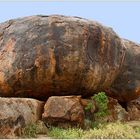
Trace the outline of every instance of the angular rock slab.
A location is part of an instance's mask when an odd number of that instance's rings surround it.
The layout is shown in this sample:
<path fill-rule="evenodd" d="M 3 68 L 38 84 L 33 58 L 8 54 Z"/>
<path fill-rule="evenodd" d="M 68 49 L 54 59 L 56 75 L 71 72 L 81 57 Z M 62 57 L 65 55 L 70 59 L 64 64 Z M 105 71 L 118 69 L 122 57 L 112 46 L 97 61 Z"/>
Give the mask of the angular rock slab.
<path fill-rule="evenodd" d="M 20 135 L 21 128 L 28 124 L 36 122 L 36 121 L 41 119 L 41 117 L 43 110 L 44 103 L 40 101 L 34 99 L 22 98 L 0 98 L 0 138 L 13 138 L 17 135 Z"/>
<path fill-rule="evenodd" d="M 95 92 L 102 91 L 111 86 L 111 85 L 117 76 L 121 67 L 123 63 L 123 59 L 125 50 L 120 38 L 118 36 L 112 29 L 104 26 L 94 21 L 89 20 L 76 17 L 71 17 L 55 15 L 50 16 L 34 16 L 22 18 L 17 19 L 8 21 L 0 24 L 0 96 L 27 97 L 31 97 L 44 100 L 51 96 L 68 95 L 74 95 L 92 96 Z"/>
<path fill-rule="evenodd" d="M 50 96 L 46 103 L 44 107 L 44 113 L 42 114 L 42 118 L 45 124 L 48 125 L 52 125 L 62 127 L 77 126 L 77 125 L 82 127 L 84 124 L 84 111 L 82 105 L 80 103 L 80 97 L 76 96 L 65 96 L 61 97 L 57 96 L 52 96 L 51 98 Z"/>

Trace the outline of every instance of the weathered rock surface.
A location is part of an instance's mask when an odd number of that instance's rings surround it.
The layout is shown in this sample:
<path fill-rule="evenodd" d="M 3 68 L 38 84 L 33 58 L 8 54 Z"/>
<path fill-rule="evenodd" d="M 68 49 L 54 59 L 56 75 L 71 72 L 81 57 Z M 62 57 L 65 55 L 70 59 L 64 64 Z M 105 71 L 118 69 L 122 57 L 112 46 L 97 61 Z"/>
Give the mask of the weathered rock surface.
<path fill-rule="evenodd" d="M 95 121 L 95 114 L 98 110 L 98 108 L 95 100 L 89 99 L 82 99 L 81 97 L 80 102 L 83 108 L 85 116 L 85 122 L 84 120 L 85 124 L 85 128 L 88 122 L 90 123 L 88 124 L 93 124 L 91 123 Z"/>
<path fill-rule="evenodd" d="M 127 110 L 129 114 L 131 120 L 135 120 L 140 121 L 140 98 L 136 99 L 138 100 L 134 100 L 128 103 L 127 104 Z"/>
<path fill-rule="evenodd" d="M 130 119 L 129 113 L 124 109 L 126 108 L 124 108 L 119 104 L 117 100 L 110 97 L 109 96 L 109 101 L 108 106 L 109 116 L 108 114 L 106 118 L 104 118 L 108 121 L 112 121 L 110 122 L 118 120 L 119 121 L 129 121 Z"/>
<path fill-rule="evenodd" d="M 41 119 L 41 117 L 43 110 L 44 103 L 40 101 L 34 99 L 20 98 L 0 98 L 0 138 L 13 138 L 17 135 L 20 135 L 21 131 L 21 128 L 25 127 L 23 126 L 30 124 L 28 123 L 33 123 L 40 119 Z"/>
<path fill-rule="evenodd" d="M 45 124 L 48 125 L 52 125 L 62 127 L 77 126 L 77 125 L 82 127 L 84 124 L 84 111 L 82 105 L 80 104 L 80 100 L 81 98 L 77 96 L 65 96 L 61 97 L 57 96 L 51 96 L 47 101 L 44 107 L 44 113 L 42 114 L 42 118 Z"/>
<path fill-rule="evenodd" d="M 0 92 L 0 96 L 27 97 L 31 97 L 44 100 L 51 96 L 68 95 L 81 95 L 84 97 L 90 96 L 100 91 L 106 91 L 107 94 L 122 101 L 128 101 L 138 97 L 140 94 L 139 69 L 140 65 L 139 61 L 140 57 L 139 53 L 140 45 L 124 40 L 120 39 L 116 33 L 110 28 L 104 26 L 96 22 L 76 17 L 70 17 L 57 15 L 47 16 L 43 16 L 32 16 L 8 21 L 0 24 Z"/>
<path fill-rule="evenodd" d="M 52 95 L 54 96 L 59 95 L 78 95 L 89 96 L 96 92 L 101 91 L 111 86 L 111 85 L 118 75 L 121 67 L 123 63 L 124 53 L 125 51 L 121 40 L 113 30 L 102 25 L 96 22 L 84 19 L 77 17 L 57 16 L 36 16 L 21 18 L 15 20 L 11 20 L 4 23 L 0 24 L 0 90 L 0 96 L 8 96 L 31 97 L 45 100 L 48 97 Z"/>
<path fill-rule="evenodd" d="M 111 92 L 110 92 L 113 97 L 119 99 L 121 101 L 128 101 L 134 99 L 140 95 L 140 44 L 137 44 L 128 40 L 122 40 L 124 44 L 126 49 L 125 54 L 123 65 L 123 67 L 121 69 L 120 73 L 114 82 L 111 87 Z"/>
<path fill-rule="evenodd" d="M 96 101 L 91 99 L 82 99 L 81 97 L 80 102 L 83 107 L 83 108 L 87 108 L 87 107 L 89 108 L 91 113 L 93 113 L 97 111 L 98 109 L 97 108 Z M 89 107 L 87 106 L 91 106 Z"/>

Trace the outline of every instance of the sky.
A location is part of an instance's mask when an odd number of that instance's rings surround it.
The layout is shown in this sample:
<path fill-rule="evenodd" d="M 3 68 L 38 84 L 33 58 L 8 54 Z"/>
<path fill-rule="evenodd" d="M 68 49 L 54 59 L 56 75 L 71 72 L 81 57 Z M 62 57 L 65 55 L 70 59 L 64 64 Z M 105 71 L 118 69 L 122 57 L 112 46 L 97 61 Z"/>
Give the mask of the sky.
<path fill-rule="evenodd" d="M 41 14 L 44 15 L 58 14 L 72 16 L 77 16 L 93 20 L 95 20 L 107 26 L 112 27 L 117 34 L 121 37 L 124 38 L 140 43 L 140 2 L 88 2 L 71 2 L 66 2 L 62 1 L 58 2 L 51 1 L 45 2 L 37 2 L 33 1 L 31 2 L 0 2 L 0 22 L 3 22 L 7 20 L 15 18 L 28 16 Z"/>

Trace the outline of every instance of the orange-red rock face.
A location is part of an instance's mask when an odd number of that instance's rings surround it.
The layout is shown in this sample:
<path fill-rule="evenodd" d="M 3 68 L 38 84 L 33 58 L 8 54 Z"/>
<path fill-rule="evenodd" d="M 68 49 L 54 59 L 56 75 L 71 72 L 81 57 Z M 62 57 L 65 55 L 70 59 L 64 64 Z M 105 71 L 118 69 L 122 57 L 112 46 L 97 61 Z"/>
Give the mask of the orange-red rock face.
<path fill-rule="evenodd" d="M 77 96 L 65 96 L 61 97 L 55 96 L 51 96 L 47 101 L 44 107 L 44 113 L 42 115 L 42 119 L 46 125 L 47 124 L 57 126 L 61 125 L 61 127 L 67 127 L 69 126 L 65 126 L 69 124 L 71 126 L 77 126 L 83 127 L 84 125 L 84 116 L 85 118 L 83 107 L 80 103 L 81 98 Z"/>
<path fill-rule="evenodd" d="M 125 53 L 126 51 L 123 44 L 121 40 L 111 28 L 107 28 L 96 22 L 80 18 L 75 17 L 57 16 L 34 16 L 30 17 L 23 18 L 7 21 L 7 22 L 0 24 L 0 96 L 8 96 L 31 97 L 41 99 L 45 99 L 53 95 L 78 95 L 88 96 L 92 95 L 96 92 L 104 90 L 110 88 L 116 78 L 119 74 L 124 62 Z M 118 90 L 117 95 L 121 96 Z M 113 90 L 110 94 L 114 95 Z M 118 98 L 116 95 L 115 93 L 115 97 Z M 131 92 L 131 93 L 133 97 L 133 93 Z"/>
<path fill-rule="evenodd" d="M 133 99 L 135 99 L 140 96 L 140 45 L 135 43 L 128 40 L 122 40 L 124 44 L 126 49 L 125 54 L 125 56 L 122 68 L 121 67 L 120 72 L 119 74 L 112 85 L 110 89 L 111 89 L 111 96 L 116 97 L 121 101 L 129 101 Z"/>

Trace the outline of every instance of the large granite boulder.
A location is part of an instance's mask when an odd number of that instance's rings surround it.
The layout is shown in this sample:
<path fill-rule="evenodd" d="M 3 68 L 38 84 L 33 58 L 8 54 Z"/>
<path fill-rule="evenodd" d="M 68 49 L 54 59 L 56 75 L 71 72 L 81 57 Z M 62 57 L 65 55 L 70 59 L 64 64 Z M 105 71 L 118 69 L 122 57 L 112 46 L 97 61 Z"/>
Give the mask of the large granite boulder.
<path fill-rule="evenodd" d="M 40 101 L 34 99 L 22 98 L 0 98 L 0 138 L 15 138 L 16 136 L 21 134 L 21 129 L 27 125 L 31 123 L 33 123 L 41 119 L 41 118 L 43 111 L 44 103 Z"/>
<path fill-rule="evenodd" d="M 139 69 L 139 46 L 132 42 L 120 39 L 116 33 L 110 28 L 104 26 L 96 22 L 76 17 L 70 17 L 57 15 L 47 16 L 43 16 L 39 15 L 11 20 L 0 24 L 0 92 L 0 96 L 27 97 L 31 97 L 44 100 L 51 96 L 68 95 L 81 95 L 84 97 L 90 96 L 100 91 L 106 91 L 107 94 L 121 101 L 128 101 L 138 97 L 140 95 L 139 86 L 139 75 L 138 77 Z"/>
<path fill-rule="evenodd" d="M 0 92 L 0 96 L 28 97 L 32 97 L 44 100 L 50 96 L 55 95 L 70 95 L 77 94 L 85 96 L 89 96 L 94 94 L 95 92 L 102 91 L 107 88 L 110 87 L 118 75 L 121 67 L 123 63 L 123 59 L 125 50 L 120 38 L 117 35 L 112 29 L 104 26 L 94 21 L 83 19 L 78 17 L 74 17 L 60 16 L 55 15 L 51 16 L 34 16 L 22 18 L 17 19 L 8 21 L 0 24 Z"/>

